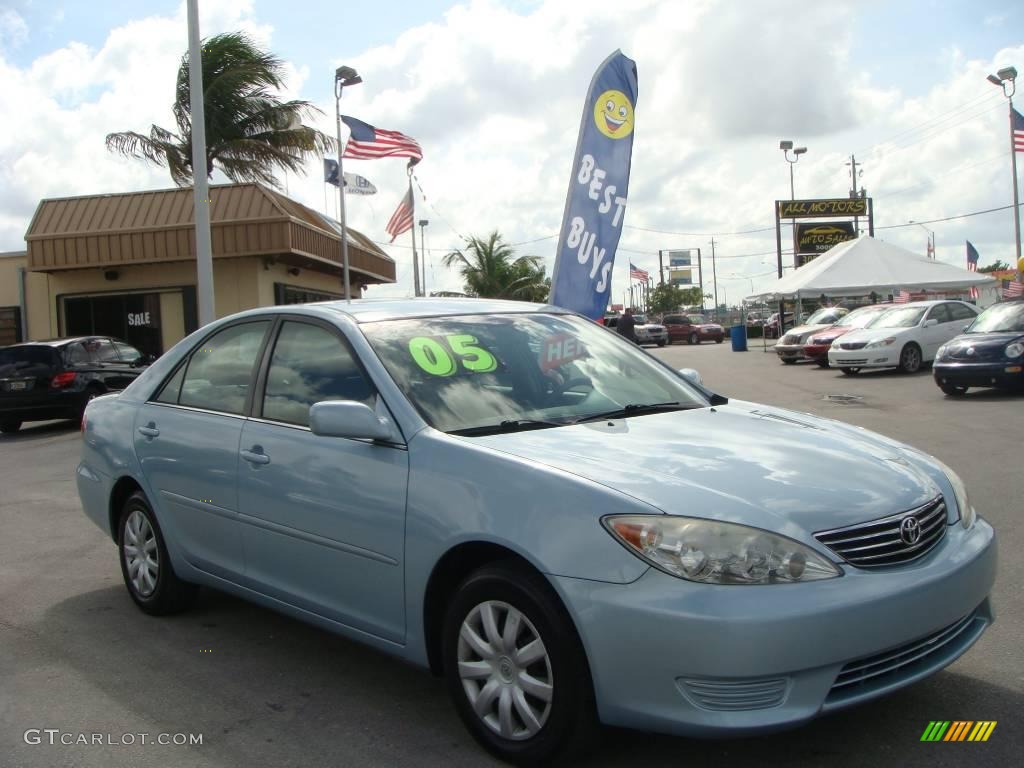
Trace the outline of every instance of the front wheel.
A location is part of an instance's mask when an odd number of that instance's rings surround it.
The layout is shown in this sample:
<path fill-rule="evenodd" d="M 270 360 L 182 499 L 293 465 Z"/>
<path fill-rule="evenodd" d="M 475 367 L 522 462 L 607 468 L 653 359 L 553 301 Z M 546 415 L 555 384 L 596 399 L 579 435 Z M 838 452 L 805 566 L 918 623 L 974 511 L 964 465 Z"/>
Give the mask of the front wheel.
<path fill-rule="evenodd" d="M 796 363 L 796 358 L 792 358 L 782 357 L 780 358 L 783 363 L 788 365 L 792 365 Z"/>
<path fill-rule="evenodd" d="M 198 586 L 180 580 L 173 571 L 160 528 L 144 494 L 137 491 L 129 497 L 123 507 L 118 526 L 118 544 L 122 574 L 131 597 L 141 610 L 152 615 L 165 615 L 179 612 L 191 606 L 198 591 Z"/>
<path fill-rule="evenodd" d="M 688 344 L 692 345 L 699 344 L 699 336 L 695 333 L 691 333 L 688 338 Z"/>
<path fill-rule="evenodd" d="M 901 352 L 899 360 L 898 370 L 907 374 L 913 374 L 920 370 L 922 363 L 922 356 L 920 348 L 915 344 L 911 343 L 906 345 Z"/>
<path fill-rule="evenodd" d="M 968 388 L 965 386 L 961 386 L 948 384 L 939 385 L 941 389 L 947 396 L 956 397 L 960 397 L 966 394 Z"/>
<path fill-rule="evenodd" d="M 714 340 L 716 344 L 720 344 L 723 343 L 724 338 L 718 338 Z"/>
<path fill-rule="evenodd" d="M 845 375 L 854 375 L 859 374 L 861 369 L 858 367 L 843 367 L 839 369 Z"/>
<path fill-rule="evenodd" d="M 667 341 L 665 340 L 660 340 L 656 343 L 658 347 L 663 347 L 666 345 Z"/>
<path fill-rule="evenodd" d="M 445 617 L 443 643 L 444 668 L 449 690 L 461 719 L 477 741 L 497 758 L 519 765 L 530 765 L 568 758 L 590 746 L 598 728 L 591 679 L 585 653 L 571 621 L 553 590 L 543 577 L 511 561 L 486 566 L 469 576 L 455 595 Z"/>
<path fill-rule="evenodd" d="M 831 366 L 828 361 L 826 357 L 825 359 L 820 359 L 816 361 L 817 365 L 822 368 L 827 369 Z"/>
<path fill-rule="evenodd" d="M 11 434 L 18 432 L 21 427 L 23 422 L 19 420 L 7 420 L 9 421 L 0 422 L 0 433 Z"/>

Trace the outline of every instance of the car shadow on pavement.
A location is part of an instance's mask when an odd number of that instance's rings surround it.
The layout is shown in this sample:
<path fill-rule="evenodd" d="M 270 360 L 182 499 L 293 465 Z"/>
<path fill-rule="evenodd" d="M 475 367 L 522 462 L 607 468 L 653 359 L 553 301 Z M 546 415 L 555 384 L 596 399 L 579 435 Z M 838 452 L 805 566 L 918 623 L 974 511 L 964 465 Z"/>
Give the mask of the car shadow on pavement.
<path fill-rule="evenodd" d="M 58 420 L 60 421 L 33 422 L 23 425 L 18 432 L 6 434 L 0 434 L 0 443 L 26 442 L 43 439 L 79 430 L 81 424 L 76 420 Z"/>
<path fill-rule="evenodd" d="M 203 732 L 202 757 L 221 766 L 277 765 L 367 765 L 466 766 L 497 765 L 471 739 L 456 716 L 441 680 L 384 654 L 223 593 L 204 588 L 193 611 L 173 617 L 155 618 L 139 613 L 119 582 L 115 586 L 75 595 L 47 609 L 42 620 L 19 630 L 9 681 L 14 709 L 5 716 L 50 723 L 58 713 L 75 712 L 75 721 L 87 723 L 100 711 L 124 712 L 123 731 Z M 793 766 L 934 765 L 936 757 L 919 738 L 930 720 L 999 720 L 990 743 L 971 746 L 977 765 L 1012 761 L 1014 745 L 1024 741 L 1019 714 L 1024 705 L 1022 693 L 951 671 L 943 672 L 884 699 L 822 718 L 786 733 L 740 739 L 705 741 L 606 728 L 592 755 L 582 764 L 599 766 L 740 764 Z M 139 753 L 138 765 L 156 765 L 170 756 L 164 750 Z M 29 664 L 19 663 L 20 645 L 32 656 Z M 172 762 L 179 765 L 192 764 L 183 751 Z M 62 759 L 71 759 L 73 750 L 62 746 Z"/>

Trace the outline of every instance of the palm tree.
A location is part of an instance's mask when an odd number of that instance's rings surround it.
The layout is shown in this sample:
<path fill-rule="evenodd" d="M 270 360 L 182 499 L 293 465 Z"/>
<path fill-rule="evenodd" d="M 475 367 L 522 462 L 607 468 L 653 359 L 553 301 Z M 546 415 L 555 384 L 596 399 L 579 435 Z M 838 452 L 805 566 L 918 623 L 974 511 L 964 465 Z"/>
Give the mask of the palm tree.
<path fill-rule="evenodd" d="M 232 182 L 253 181 L 279 186 L 273 175 L 277 168 L 298 173 L 306 156 L 312 154 L 320 155 L 334 146 L 334 141 L 326 134 L 301 124 L 302 118 L 321 112 L 309 102 L 297 100 L 282 102 L 274 92 L 283 86 L 284 63 L 258 47 L 243 33 L 225 33 L 204 40 L 202 61 L 206 133 L 206 174 L 210 176 L 216 164 Z M 192 159 L 189 62 L 187 53 L 179 66 L 173 112 L 177 126 L 177 133 L 153 124 L 148 136 L 132 131 L 107 134 L 106 141 L 107 150 L 129 157 L 140 158 L 168 168 L 175 183 L 181 187 L 192 183 Z"/>
<path fill-rule="evenodd" d="M 448 253 L 443 260 L 446 267 L 458 267 L 465 284 L 465 292 L 479 297 L 515 299 L 531 301 L 545 301 L 550 288 L 550 280 L 545 279 L 545 271 L 538 256 L 523 256 L 516 258 L 511 247 L 502 242 L 501 235 L 495 230 L 486 239 L 470 237 L 465 251 L 457 250 Z"/>

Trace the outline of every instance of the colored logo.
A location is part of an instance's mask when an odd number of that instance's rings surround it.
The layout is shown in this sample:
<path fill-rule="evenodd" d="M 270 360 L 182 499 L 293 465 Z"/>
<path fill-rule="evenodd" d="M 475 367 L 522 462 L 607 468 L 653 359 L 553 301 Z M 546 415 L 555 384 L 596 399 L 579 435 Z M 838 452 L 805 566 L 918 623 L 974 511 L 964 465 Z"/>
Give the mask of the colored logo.
<path fill-rule="evenodd" d="M 942 741 L 951 742 L 973 741 L 978 742 L 988 741 L 998 721 L 930 721 L 920 740 L 932 742 Z"/>
<path fill-rule="evenodd" d="M 628 99 L 620 90 L 607 90 L 601 94 L 595 102 L 594 113 L 595 123 L 598 129 L 604 136 L 614 139 L 620 139 L 629 136 L 633 129 L 634 118 L 632 106 Z"/>
<path fill-rule="evenodd" d="M 908 545 L 913 545 L 917 543 L 921 536 L 921 530 L 919 521 L 914 516 L 908 516 L 901 521 L 900 530 L 901 540 Z"/>

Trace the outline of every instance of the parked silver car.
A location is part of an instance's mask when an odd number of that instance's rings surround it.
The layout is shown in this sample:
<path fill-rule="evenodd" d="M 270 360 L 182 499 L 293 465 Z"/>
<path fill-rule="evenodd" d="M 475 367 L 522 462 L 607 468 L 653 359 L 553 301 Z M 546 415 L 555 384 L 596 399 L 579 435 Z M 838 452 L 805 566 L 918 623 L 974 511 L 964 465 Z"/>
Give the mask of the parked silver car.
<path fill-rule="evenodd" d="M 114 541 L 128 594 L 144 612 L 158 616 L 187 608 L 200 585 L 227 591 L 443 674 L 459 715 L 475 738 L 499 758 L 524 764 L 555 760 L 589 745 L 597 722 L 684 735 L 725 736 L 783 728 L 886 694 L 944 668 L 967 650 L 990 625 L 996 550 L 993 529 L 977 515 L 956 472 L 913 448 L 844 424 L 715 395 L 602 326 L 553 307 L 500 301 L 423 299 L 340 302 L 252 310 L 212 323 L 175 346 L 120 394 L 94 399 L 86 410 L 77 485 L 86 514 Z"/>

